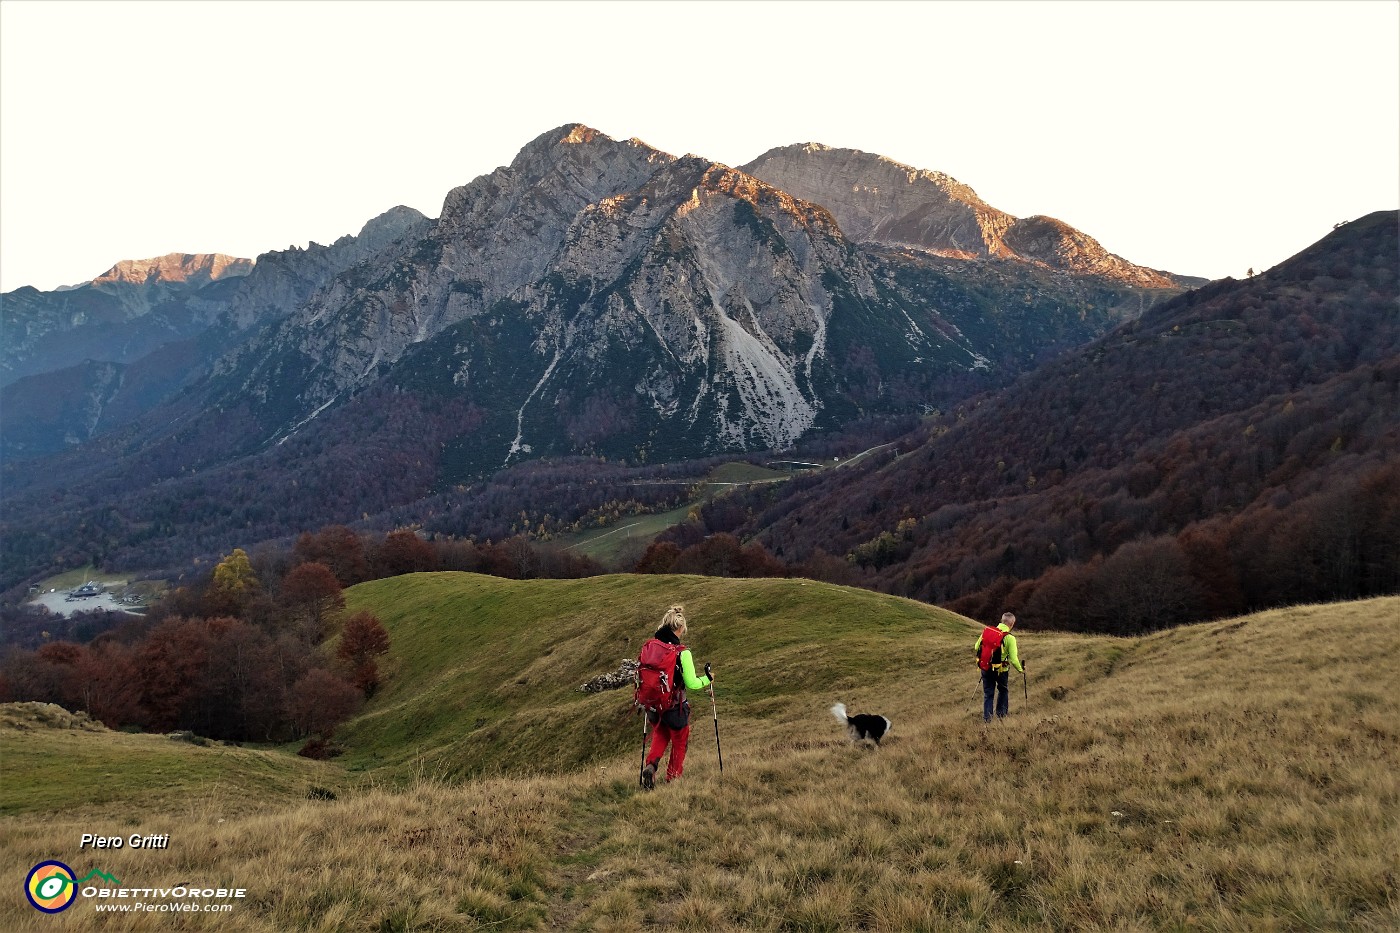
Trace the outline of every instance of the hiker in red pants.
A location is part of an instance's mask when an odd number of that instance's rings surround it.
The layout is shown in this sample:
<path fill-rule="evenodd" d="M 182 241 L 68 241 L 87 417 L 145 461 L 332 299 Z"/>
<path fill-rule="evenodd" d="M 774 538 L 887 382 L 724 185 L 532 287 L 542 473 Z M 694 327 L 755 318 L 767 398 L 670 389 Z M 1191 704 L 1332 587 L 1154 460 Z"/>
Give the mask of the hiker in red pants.
<path fill-rule="evenodd" d="M 684 690 L 704 690 L 715 680 L 707 665 L 706 674 L 697 675 L 692 654 L 680 641 L 688 630 L 682 606 L 672 606 L 667 612 L 653 638 L 669 646 L 680 647 L 669 679 L 672 686 L 672 697 L 669 707 L 659 713 L 647 712 L 648 719 L 654 725 L 653 738 L 646 756 L 641 778 L 642 786 L 648 789 L 654 788 L 656 772 L 668 744 L 672 747 L 665 775 L 668 782 L 678 779 L 682 773 L 690 729 L 689 721 L 690 709 Z"/>

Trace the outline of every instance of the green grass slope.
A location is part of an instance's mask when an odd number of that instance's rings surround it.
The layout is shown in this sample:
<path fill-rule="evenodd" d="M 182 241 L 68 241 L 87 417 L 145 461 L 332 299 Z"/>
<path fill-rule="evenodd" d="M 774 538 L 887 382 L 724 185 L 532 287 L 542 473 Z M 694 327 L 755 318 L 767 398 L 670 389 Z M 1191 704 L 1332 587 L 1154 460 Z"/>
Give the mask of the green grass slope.
<path fill-rule="evenodd" d="M 605 566 L 620 566 L 629 563 L 633 564 L 655 537 L 667 529 L 685 520 L 695 504 L 688 503 L 680 507 L 664 512 L 626 517 L 608 526 L 558 537 L 554 543 L 563 550 L 572 551 L 600 562 Z"/>
<path fill-rule="evenodd" d="M 559 536 L 553 541 L 556 546 L 591 558 L 609 567 L 631 567 L 657 535 L 669 528 L 684 521 L 692 510 L 713 497 L 732 491 L 734 487 L 758 483 L 782 482 L 792 478 L 792 473 L 739 461 L 721 464 L 694 485 L 695 499 L 669 511 L 626 517 L 606 526 Z"/>
<path fill-rule="evenodd" d="M 115 732 L 47 704 L 0 704 L 0 816 L 158 811 L 165 808 L 196 809 L 226 817 L 277 802 L 302 801 L 313 786 L 331 790 L 345 783 L 342 769 L 279 752 L 228 746 L 217 743 L 194 744 L 166 736 Z"/>
<path fill-rule="evenodd" d="M 640 742 L 640 720 L 631 713 L 628 690 L 587 696 L 578 689 L 586 679 L 615 669 L 624 658 L 634 658 L 670 604 L 684 604 L 691 626 L 688 642 L 699 664 L 714 662 L 724 703 L 752 720 L 780 719 L 810 704 L 809 693 L 850 697 L 914 644 L 936 652 L 966 641 L 968 622 L 936 608 L 867 591 L 792 580 L 733 580 L 680 576 L 616 575 L 573 581 L 513 581 L 462 573 L 410 574 L 354 587 L 347 596 L 348 609 L 376 612 L 390 633 L 393 648 L 383 668 L 386 683 L 364 714 L 337 733 L 348 752 L 343 761 L 352 768 L 387 768 L 392 774 L 452 777 L 502 770 L 553 771 L 593 763 Z M 708 700 L 692 698 L 698 713 Z"/>
<path fill-rule="evenodd" d="M 1388 652 L 1366 649 L 1400 636 L 1400 598 L 1293 609 L 1125 640 L 1023 632 L 1022 647 L 1034 676 L 1009 721 L 984 727 L 969 649 L 976 627 L 922 605 L 802 582 L 615 578 L 566 587 L 568 612 L 549 616 L 559 597 L 527 584 L 551 630 L 573 633 L 590 611 L 607 617 L 609 637 L 591 654 L 572 634 L 532 655 L 557 658 L 556 716 L 516 718 L 500 741 L 562 745 L 591 766 L 561 777 L 505 784 L 528 832 L 496 840 L 516 860 L 498 876 L 461 887 L 454 910 L 437 912 L 421 900 L 414 921 L 607 930 L 658 926 L 694 929 L 1395 929 L 1400 922 L 1393 854 L 1400 839 L 1400 666 Z M 704 708 L 698 709 L 686 779 L 649 795 L 635 792 L 636 745 L 610 757 L 598 751 L 600 734 L 632 728 L 616 695 L 569 699 L 568 690 L 627 637 L 632 648 L 660 612 L 624 609 L 670 596 L 690 606 L 697 653 L 718 665 L 726 768 L 720 773 Z M 895 731 L 880 750 L 851 746 L 826 710 L 835 699 L 892 717 Z M 459 805 L 446 790 L 419 788 L 412 792 L 475 815 L 485 785 L 474 784 Z M 466 837 L 435 822 L 429 831 L 445 845 Z"/>

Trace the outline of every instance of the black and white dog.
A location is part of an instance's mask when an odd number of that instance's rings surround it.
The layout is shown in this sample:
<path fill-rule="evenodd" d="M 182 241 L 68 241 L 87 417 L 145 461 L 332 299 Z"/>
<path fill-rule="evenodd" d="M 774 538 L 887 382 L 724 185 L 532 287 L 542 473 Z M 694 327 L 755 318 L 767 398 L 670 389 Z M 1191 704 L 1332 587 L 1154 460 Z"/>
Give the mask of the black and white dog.
<path fill-rule="evenodd" d="M 831 709 L 832 714 L 841 722 L 847 726 L 853 741 L 871 740 L 878 746 L 884 736 L 888 734 L 892 727 L 890 720 L 884 716 L 868 714 L 847 715 L 844 703 L 837 703 Z"/>

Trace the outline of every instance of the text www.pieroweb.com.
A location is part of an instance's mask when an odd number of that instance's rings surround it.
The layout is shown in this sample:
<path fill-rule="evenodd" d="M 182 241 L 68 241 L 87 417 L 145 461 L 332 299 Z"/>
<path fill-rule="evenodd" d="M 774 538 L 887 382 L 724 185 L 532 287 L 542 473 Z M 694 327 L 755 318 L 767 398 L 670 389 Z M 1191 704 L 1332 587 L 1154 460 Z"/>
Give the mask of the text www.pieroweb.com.
<path fill-rule="evenodd" d="M 95 912 L 172 912 L 176 913 L 191 912 L 231 912 L 235 906 L 229 903 L 215 904 L 203 904 L 188 902 L 147 903 L 143 902 L 127 903 L 117 903 L 107 902 L 94 905 Z"/>
<path fill-rule="evenodd" d="M 129 889 L 88 888 L 81 891 L 85 897 L 92 898 L 95 912 L 140 913 L 192 913 L 196 912 L 215 913 L 231 912 L 235 905 L 226 899 L 238 900 L 246 897 L 245 889 L 178 887 L 174 888 L 145 888 Z M 146 900 L 142 897 L 168 897 L 172 900 Z"/>

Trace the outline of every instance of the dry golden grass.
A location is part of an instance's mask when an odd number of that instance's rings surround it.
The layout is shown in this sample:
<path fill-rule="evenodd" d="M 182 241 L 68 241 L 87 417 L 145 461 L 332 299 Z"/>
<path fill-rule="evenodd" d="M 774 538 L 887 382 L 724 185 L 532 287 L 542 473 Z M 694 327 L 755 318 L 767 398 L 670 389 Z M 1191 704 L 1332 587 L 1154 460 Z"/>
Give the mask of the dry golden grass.
<path fill-rule="evenodd" d="M 1299 608 L 1128 640 L 1028 633 L 1021 641 L 1033 673 L 1029 703 L 1014 695 L 1011 718 L 984 728 L 968 645 L 942 631 L 912 638 L 887 678 L 847 677 L 834 660 L 830 682 L 739 709 L 720 699 L 725 771 L 718 773 L 708 705 L 697 704 L 686 777 L 650 794 L 635 790 L 636 751 L 579 773 L 442 783 L 426 776 L 407 788 L 365 788 L 335 801 L 272 804 L 265 813 L 216 821 L 211 813 L 135 814 L 112 832 L 171 832 L 170 851 L 102 853 L 72 868 L 102 867 L 130 885 L 184 881 L 244 886 L 250 896 L 229 915 L 95 915 L 85 902 L 58 916 L 41 916 L 16 897 L 0 903 L 0 928 L 8 930 L 452 930 L 669 928 L 703 930 L 1392 930 L 1400 928 L 1400 686 L 1391 644 L 1400 633 L 1400 598 Z M 90 820 L 18 816 L 0 821 L 0 846 L 17 887 L 30 864 L 72 850 L 78 833 L 95 829 Z M 891 716 L 895 730 L 880 750 L 849 744 L 826 710 L 833 701 Z M 589 702 L 625 703 L 616 693 Z"/>

